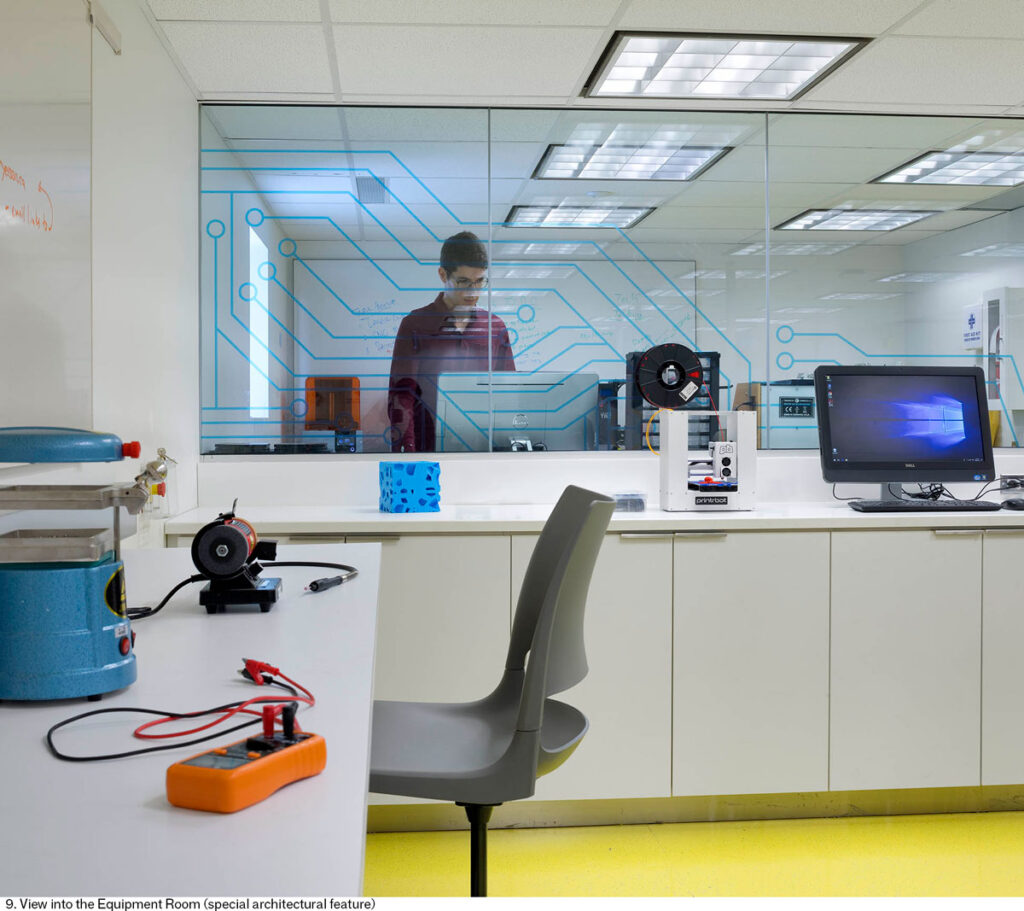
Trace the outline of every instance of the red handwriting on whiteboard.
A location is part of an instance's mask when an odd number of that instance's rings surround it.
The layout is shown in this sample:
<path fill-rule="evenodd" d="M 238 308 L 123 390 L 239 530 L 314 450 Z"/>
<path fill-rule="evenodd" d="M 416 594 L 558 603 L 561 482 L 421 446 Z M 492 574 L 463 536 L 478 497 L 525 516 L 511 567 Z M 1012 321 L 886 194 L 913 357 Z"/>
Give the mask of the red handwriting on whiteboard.
<path fill-rule="evenodd" d="M 49 232 L 53 230 L 54 222 L 54 209 L 52 199 L 40 180 L 33 189 L 28 185 L 24 176 L 8 163 L 0 159 L 0 221 L 11 223 L 21 223 L 38 230 Z"/>

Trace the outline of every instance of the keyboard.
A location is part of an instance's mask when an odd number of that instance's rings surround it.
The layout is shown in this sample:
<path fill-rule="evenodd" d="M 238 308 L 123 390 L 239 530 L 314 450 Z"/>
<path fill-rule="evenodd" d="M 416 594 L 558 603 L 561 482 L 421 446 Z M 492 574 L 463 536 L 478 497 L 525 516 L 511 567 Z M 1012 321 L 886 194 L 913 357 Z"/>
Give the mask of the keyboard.
<path fill-rule="evenodd" d="M 962 500 L 944 499 L 926 500 L 920 499 L 874 500 L 851 500 L 848 505 L 858 512 L 926 512 L 997 511 L 1001 509 L 1001 503 L 979 500 Z"/>

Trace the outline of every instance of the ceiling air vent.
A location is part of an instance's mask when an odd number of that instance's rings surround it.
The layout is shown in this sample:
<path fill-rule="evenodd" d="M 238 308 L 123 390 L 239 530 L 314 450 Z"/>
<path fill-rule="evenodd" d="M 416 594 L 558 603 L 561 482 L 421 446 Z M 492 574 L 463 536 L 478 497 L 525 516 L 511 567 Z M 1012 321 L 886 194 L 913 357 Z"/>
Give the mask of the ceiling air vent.
<path fill-rule="evenodd" d="M 357 199 L 364 204 L 382 204 L 390 202 L 390 195 L 388 191 L 388 179 L 369 176 L 357 176 L 355 179 Z"/>

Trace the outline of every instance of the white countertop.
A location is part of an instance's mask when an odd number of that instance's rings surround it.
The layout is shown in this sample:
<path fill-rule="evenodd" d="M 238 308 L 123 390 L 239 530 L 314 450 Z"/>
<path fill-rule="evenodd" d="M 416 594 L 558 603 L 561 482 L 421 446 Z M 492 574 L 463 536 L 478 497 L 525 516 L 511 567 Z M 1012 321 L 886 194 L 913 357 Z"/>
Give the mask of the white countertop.
<path fill-rule="evenodd" d="M 138 681 L 97 701 L 0 702 L 0 727 L 6 735 L 1 757 L 6 783 L 0 792 L 0 816 L 4 821 L 0 860 L 0 887 L 7 896 L 345 896 L 362 894 L 373 667 L 381 545 L 323 544 L 280 548 L 279 559 L 350 563 L 360 569 L 357 579 L 314 595 L 303 591 L 306 582 L 331 571 L 277 566 L 264 574 L 282 577 L 282 598 L 265 614 L 250 610 L 208 615 L 198 602 L 199 585 L 186 586 L 156 616 L 135 622 Z M 318 704 L 298 711 L 302 729 L 325 736 L 328 756 L 326 769 L 232 815 L 172 807 L 165 798 L 166 767 L 194 754 L 239 740 L 245 732 L 227 733 L 204 744 L 140 756 L 95 762 L 65 762 L 52 757 L 45 744 L 46 729 L 57 722 L 93 709 L 131 706 L 176 711 L 192 711 L 264 694 L 238 676 L 243 657 L 265 660 L 312 691 Z M 178 581 L 194 572 L 188 549 L 127 550 L 124 555 L 128 607 L 155 603 Z M 118 752 L 153 745 L 133 738 L 130 731 L 150 716 L 127 714 L 88 718 L 55 733 L 57 747 L 72 755 Z"/>
<path fill-rule="evenodd" d="M 1024 511 L 941 512 L 924 514 L 892 513 L 858 513 L 839 501 L 832 503 L 762 503 L 753 511 L 700 511 L 670 512 L 649 508 L 643 512 L 614 512 L 609 528 L 612 532 L 651 532 L 719 530 L 781 530 L 951 528 L 1024 528 Z M 443 505 L 439 512 L 390 514 L 381 512 L 374 506 L 252 506 L 240 510 L 239 516 L 253 524 L 260 535 L 286 534 L 359 535 L 539 532 L 551 509 L 552 505 Z M 190 510 L 166 521 L 166 535 L 190 535 L 215 518 L 220 510 L 212 507 Z"/>

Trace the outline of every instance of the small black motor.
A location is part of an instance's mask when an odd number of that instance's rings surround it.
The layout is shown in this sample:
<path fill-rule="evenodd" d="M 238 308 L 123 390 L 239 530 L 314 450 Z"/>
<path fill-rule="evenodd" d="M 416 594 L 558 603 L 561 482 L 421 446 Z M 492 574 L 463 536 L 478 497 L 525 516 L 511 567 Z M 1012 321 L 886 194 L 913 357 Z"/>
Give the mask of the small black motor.
<path fill-rule="evenodd" d="M 200 591 L 200 602 L 210 614 L 224 611 L 229 606 L 255 605 L 263 612 L 268 612 L 281 592 L 281 578 L 258 578 L 263 569 L 259 561 L 276 559 L 277 541 L 260 541 L 251 525 L 234 514 L 234 504 L 230 511 L 222 514 L 197 532 L 191 546 L 192 559 L 199 573 L 211 581 Z"/>

